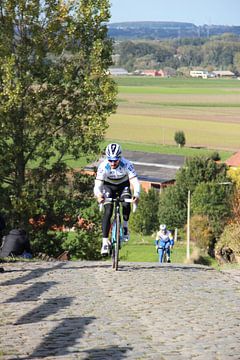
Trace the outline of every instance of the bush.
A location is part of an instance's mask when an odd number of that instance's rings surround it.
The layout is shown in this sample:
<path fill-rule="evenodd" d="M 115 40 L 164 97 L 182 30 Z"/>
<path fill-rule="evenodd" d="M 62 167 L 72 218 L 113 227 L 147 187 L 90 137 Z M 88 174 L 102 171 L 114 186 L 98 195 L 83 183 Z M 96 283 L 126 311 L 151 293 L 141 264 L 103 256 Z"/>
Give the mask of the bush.
<path fill-rule="evenodd" d="M 220 156 L 218 152 L 214 152 L 210 155 L 210 159 L 215 160 L 213 161 L 217 161 L 221 160 Z"/>
<path fill-rule="evenodd" d="M 100 226 L 96 225 L 91 229 L 78 229 L 76 232 L 68 234 L 68 238 L 64 241 L 63 246 L 64 250 L 68 250 L 70 255 L 72 259 L 90 260 L 98 260 L 102 258 L 100 251 L 101 249 L 101 230 Z"/>
<path fill-rule="evenodd" d="M 214 242 L 214 237 L 212 229 L 210 225 L 209 220 L 207 216 L 198 215 L 194 215 L 191 219 L 190 223 L 191 233 L 191 240 L 195 243 L 197 247 L 205 252 L 209 253 L 210 255 L 213 254 Z"/>
<path fill-rule="evenodd" d="M 83 260 L 97 260 L 101 258 L 100 250 L 101 248 L 101 223 L 102 213 L 100 213 L 98 205 L 95 199 L 89 203 L 89 207 L 84 209 L 79 210 L 80 215 L 83 220 L 82 224 L 77 227 L 77 231 L 69 234 L 67 238 L 63 244 L 63 250 L 69 251 L 71 258 L 79 259 Z"/>
<path fill-rule="evenodd" d="M 215 247 L 215 251 L 216 255 L 217 258 L 222 260 L 225 262 L 237 262 L 240 257 L 240 224 L 234 223 L 227 225 L 224 229 L 223 233 L 221 234 L 220 238 Z"/>

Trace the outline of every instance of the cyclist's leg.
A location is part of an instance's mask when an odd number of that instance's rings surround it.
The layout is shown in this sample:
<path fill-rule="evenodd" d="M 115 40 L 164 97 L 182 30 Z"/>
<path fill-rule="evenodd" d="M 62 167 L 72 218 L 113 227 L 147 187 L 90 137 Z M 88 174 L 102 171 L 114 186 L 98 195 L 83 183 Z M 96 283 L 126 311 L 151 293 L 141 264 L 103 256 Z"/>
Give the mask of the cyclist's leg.
<path fill-rule="evenodd" d="M 163 256 L 164 252 L 163 249 L 164 251 L 163 247 L 160 246 L 158 250 L 159 259 L 159 263 L 162 263 L 163 261 Z"/>
<path fill-rule="evenodd" d="M 161 263 L 163 262 L 163 258 L 165 249 L 165 242 L 161 240 L 160 239 L 159 249 L 158 254 L 159 252 L 159 262 Z"/>
<path fill-rule="evenodd" d="M 131 208 L 130 203 L 127 203 L 123 202 L 122 205 L 123 223 L 123 236 L 125 241 L 127 241 L 129 240 L 128 221 L 130 216 Z M 129 182 L 125 183 L 121 190 L 121 198 L 124 199 L 131 199 L 131 191 Z"/>
<path fill-rule="evenodd" d="M 167 258 L 167 262 L 171 263 L 170 262 L 170 241 L 168 241 L 165 245 Z"/>
<path fill-rule="evenodd" d="M 102 239 L 102 243 L 101 254 L 103 255 L 107 255 L 109 252 L 109 233 L 111 225 L 111 219 L 113 211 L 113 204 L 107 203 L 105 204 L 104 205 L 104 212 L 102 220 L 102 234 L 103 238 Z M 104 184 L 103 189 L 103 194 L 107 197 L 112 197 L 112 190 L 109 186 Z"/>

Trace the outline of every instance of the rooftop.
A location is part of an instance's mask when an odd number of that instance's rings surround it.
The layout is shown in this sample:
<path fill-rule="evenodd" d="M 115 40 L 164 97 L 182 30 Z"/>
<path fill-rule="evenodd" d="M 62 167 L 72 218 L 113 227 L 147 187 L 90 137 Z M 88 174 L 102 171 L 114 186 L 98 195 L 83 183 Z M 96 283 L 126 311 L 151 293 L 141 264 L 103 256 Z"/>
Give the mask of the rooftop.
<path fill-rule="evenodd" d="M 228 166 L 235 167 L 240 167 L 240 151 L 238 152 L 237 152 L 230 157 L 230 158 L 225 161 L 225 162 Z"/>
<path fill-rule="evenodd" d="M 184 156 L 173 155 L 169 155 L 157 153 L 149 153 L 137 151 L 123 151 L 123 157 L 124 157 L 132 162 L 138 175 L 139 180 L 160 183 L 164 183 L 175 180 L 177 171 L 184 165 L 185 160 Z M 103 159 L 103 157 L 96 162 L 89 165 L 84 168 L 87 170 L 94 170 L 99 164 Z"/>

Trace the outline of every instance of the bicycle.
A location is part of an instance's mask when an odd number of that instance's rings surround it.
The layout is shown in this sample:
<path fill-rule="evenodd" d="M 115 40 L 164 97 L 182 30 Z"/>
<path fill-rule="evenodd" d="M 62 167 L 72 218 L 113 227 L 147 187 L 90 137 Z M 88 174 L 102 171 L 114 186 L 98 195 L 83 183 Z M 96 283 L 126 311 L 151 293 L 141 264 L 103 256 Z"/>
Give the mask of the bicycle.
<path fill-rule="evenodd" d="M 110 253 L 112 260 L 112 268 L 116 270 L 117 271 L 118 270 L 119 258 L 119 252 L 121 248 L 121 244 L 123 240 L 123 229 L 121 219 L 120 208 L 120 204 L 123 202 L 133 203 L 133 199 L 130 199 L 117 197 L 115 198 L 105 198 L 104 203 L 113 203 L 114 205 L 114 215 L 111 226 L 111 236 Z M 136 204 L 133 204 L 133 212 L 135 212 L 136 208 Z"/>
<path fill-rule="evenodd" d="M 159 263 L 170 263 L 170 259 L 171 247 L 172 249 L 171 245 L 170 245 L 166 247 L 167 241 L 164 245 L 164 242 L 161 242 L 160 246 L 157 248 L 157 252 L 159 256 Z M 167 252 L 169 248 L 169 254 L 168 256 Z"/>

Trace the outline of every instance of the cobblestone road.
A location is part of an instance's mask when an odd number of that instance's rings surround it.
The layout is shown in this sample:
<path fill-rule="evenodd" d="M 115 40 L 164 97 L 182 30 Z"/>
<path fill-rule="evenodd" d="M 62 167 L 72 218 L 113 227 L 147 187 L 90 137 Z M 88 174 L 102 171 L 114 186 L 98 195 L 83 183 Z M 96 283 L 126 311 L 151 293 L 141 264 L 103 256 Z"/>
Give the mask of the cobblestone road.
<path fill-rule="evenodd" d="M 239 292 L 240 280 L 239 273 L 235 273 L 234 277 L 227 273 L 218 272 L 205 266 L 166 264 L 160 266 L 156 263 L 120 263 L 120 271 L 114 272 L 108 262 L 49 262 L 4 264 L 5 273 L 0 274 L 0 360 L 29 359 L 63 360 L 82 359 L 110 359 L 201 360 L 240 360 L 240 296 Z"/>

